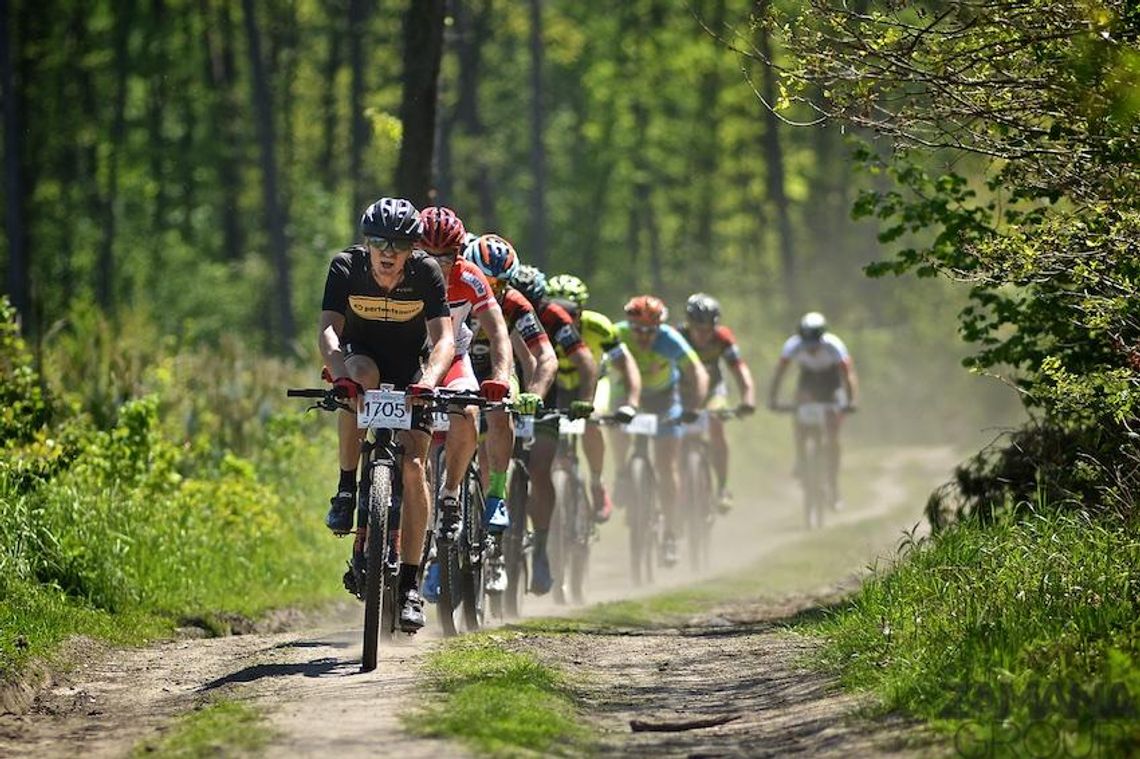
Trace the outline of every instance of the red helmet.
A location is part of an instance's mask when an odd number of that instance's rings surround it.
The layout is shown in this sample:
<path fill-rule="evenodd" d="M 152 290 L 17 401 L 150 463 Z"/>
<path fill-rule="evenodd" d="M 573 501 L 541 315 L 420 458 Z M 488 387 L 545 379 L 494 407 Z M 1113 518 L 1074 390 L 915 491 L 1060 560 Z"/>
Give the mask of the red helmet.
<path fill-rule="evenodd" d="M 448 208 L 439 206 L 431 206 L 421 210 L 420 219 L 423 224 L 423 234 L 421 244 L 431 251 L 446 252 L 458 252 L 462 250 L 466 231 L 463 223 L 454 211 Z"/>
<path fill-rule="evenodd" d="M 668 310 L 663 300 L 651 295 L 641 295 L 633 298 L 625 305 L 624 310 L 631 323 L 649 326 L 658 326 L 664 323 L 668 317 Z"/>

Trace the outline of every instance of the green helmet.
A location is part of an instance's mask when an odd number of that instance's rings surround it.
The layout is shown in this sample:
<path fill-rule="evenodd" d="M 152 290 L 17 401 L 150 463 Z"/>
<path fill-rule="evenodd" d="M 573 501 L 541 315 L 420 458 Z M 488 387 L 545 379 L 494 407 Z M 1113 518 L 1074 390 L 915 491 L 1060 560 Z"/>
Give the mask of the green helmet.
<path fill-rule="evenodd" d="M 584 307 L 589 298 L 589 291 L 585 283 L 579 278 L 570 274 L 561 274 L 548 279 L 546 286 L 546 293 L 548 298 L 570 301 L 580 308 Z"/>

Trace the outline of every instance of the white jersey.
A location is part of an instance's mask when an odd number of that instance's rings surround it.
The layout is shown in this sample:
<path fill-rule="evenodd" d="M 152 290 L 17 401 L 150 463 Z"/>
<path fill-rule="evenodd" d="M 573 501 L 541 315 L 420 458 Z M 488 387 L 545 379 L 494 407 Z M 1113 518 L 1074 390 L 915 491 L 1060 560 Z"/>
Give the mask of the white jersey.
<path fill-rule="evenodd" d="M 783 346 L 780 356 L 781 360 L 797 363 L 802 369 L 812 372 L 820 372 L 837 368 L 841 365 L 850 364 L 850 357 L 845 345 L 837 336 L 828 332 L 823 335 L 820 343 L 808 343 L 797 334 L 787 339 Z"/>

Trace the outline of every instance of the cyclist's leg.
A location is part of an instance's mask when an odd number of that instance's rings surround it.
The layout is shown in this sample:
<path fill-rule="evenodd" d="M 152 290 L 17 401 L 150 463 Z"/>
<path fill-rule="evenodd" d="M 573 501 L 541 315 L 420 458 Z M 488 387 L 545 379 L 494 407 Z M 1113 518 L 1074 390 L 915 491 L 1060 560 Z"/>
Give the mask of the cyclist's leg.
<path fill-rule="evenodd" d="M 731 496 L 727 489 L 728 459 L 729 455 L 723 420 L 715 416 L 709 415 L 709 444 L 711 461 L 717 482 L 718 504 L 721 509 L 728 509 L 731 504 Z M 706 407 L 710 410 L 720 410 L 727 407 L 727 390 L 722 381 L 711 393 Z"/>
<path fill-rule="evenodd" d="M 552 473 L 552 464 L 557 448 L 557 420 L 551 424 L 536 424 L 536 436 L 530 452 L 529 463 L 531 486 L 527 507 L 534 529 L 532 589 L 537 594 L 547 593 L 553 584 L 546 549 L 546 544 L 555 506 Z"/>
<path fill-rule="evenodd" d="M 612 510 L 612 503 L 603 483 L 603 473 L 606 448 L 602 430 L 594 425 L 587 425 L 583 437 L 583 448 L 590 473 L 590 486 L 591 498 L 595 512 L 595 519 L 600 522 L 608 520 Z"/>
<path fill-rule="evenodd" d="M 839 468 L 841 452 L 840 448 L 839 433 L 843 415 L 838 409 L 831 409 L 827 415 L 825 449 L 827 456 L 827 470 L 833 507 L 841 507 L 841 498 L 839 488 Z"/>
<path fill-rule="evenodd" d="M 429 494 L 426 473 L 426 462 L 430 439 L 426 414 L 421 419 L 413 421 L 414 429 L 400 432 L 396 439 L 403 449 L 401 461 L 402 493 L 400 547 L 401 558 L 399 584 L 400 602 L 400 621 L 402 629 L 410 631 L 423 626 L 425 621 L 418 586 L 419 565 L 429 515 Z"/>
<path fill-rule="evenodd" d="M 442 503 L 441 534 L 453 539 L 457 536 L 460 521 L 459 498 L 460 487 L 477 445 L 478 413 L 476 408 L 466 407 L 459 413 L 450 413 L 450 425 L 446 438 L 444 456 L 445 479 L 440 493 Z M 452 391 L 477 391 L 478 387 L 468 355 L 456 356 L 441 386 Z"/>
<path fill-rule="evenodd" d="M 506 530 L 510 527 L 509 512 L 505 505 L 507 478 L 507 473 L 514 444 L 514 430 L 509 413 L 502 409 L 493 409 L 485 415 L 487 427 L 486 443 L 487 453 L 484 471 L 490 472 L 487 478 L 485 521 L 493 531 Z M 510 383 L 511 387 L 510 398 L 516 397 L 519 389 L 517 378 L 513 374 Z"/>
<path fill-rule="evenodd" d="M 339 481 L 326 518 L 326 525 L 336 533 L 351 532 L 353 525 L 362 434 L 358 428 L 355 413 L 342 411 L 337 414 L 338 440 Z M 373 389 L 379 386 L 379 371 L 376 361 L 364 354 L 349 354 L 345 360 L 350 377 L 366 389 Z"/>
<path fill-rule="evenodd" d="M 676 540 L 678 517 L 677 513 L 679 506 L 677 502 L 681 486 L 680 477 L 679 454 L 681 438 L 667 432 L 654 438 L 654 454 L 659 498 L 664 518 L 664 543 L 662 549 L 662 559 L 667 566 L 676 562 Z"/>

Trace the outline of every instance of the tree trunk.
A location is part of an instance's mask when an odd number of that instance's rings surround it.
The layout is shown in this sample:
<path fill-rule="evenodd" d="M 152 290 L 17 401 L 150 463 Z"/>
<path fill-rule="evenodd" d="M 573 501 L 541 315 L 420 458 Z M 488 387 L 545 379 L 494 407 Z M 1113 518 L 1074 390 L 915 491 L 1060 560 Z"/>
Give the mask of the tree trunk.
<path fill-rule="evenodd" d="M 775 209 L 780 249 L 781 270 L 784 287 L 792 312 L 799 312 L 800 306 L 797 290 L 796 258 L 794 250 L 793 233 L 789 213 L 789 204 L 785 188 L 785 172 L 780 141 L 779 120 L 770 108 L 764 108 L 764 118 L 763 151 L 767 165 L 766 178 L 768 197 Z M 773 60 L 768 29 L 762 24 L 756 24 L 757 35 L 756 44 L 761 56 L 761 92 L 768 105 L 774 105 L 776 101 L 775 74 L 767 61 Z M 759 0 L 760 11 L 767 0 Z"/>
<path fill-rule="evenodd" d="M 8 0 L 0 0 L 0 90 L 3 96 L 4 142 L 4 173 L 6 228 L 8 247 L 7 291 L 18 313 L 22 330 L 27 333 L 30 323 L 29 313 L 31 302 L 28 253 L 25 220 L 26 197 L 22 172 L 23 150 L 23 134 L 21 120 L 21 89 L 18 85 L 15 59 L 19 37 L 10 26 L 14 26 L 14 11 L 10 9 Z"/>
<path fill-rule="evenodd" d="M 533 178 L 531 201 L 531 229 L 526 254 L 538 268 L 544 269 L 548 262 L 545 196 L 546 168 L 543 115 L 543 47 L 542 0 L 530 0 L 531 120 L 531 142 L 530 161 Z"/>
<path fill-rule="evenodd" d="M 116 219 L 115 208 L 118 200 L 119 156 L 123 144 L 125 132 L 125 110 L 127 81 L 130 70 L 129 40 L 134 11 L 134 0 L 125 0 L 121 7 L 121 13 L 115 22 L 113 35 L 115 84 L 110 138 L 111 142 L 106 192 L 102 204 L 102 217 L 103 237 L 99 254 L 97 284 L 97 299 L 104 310 L 112 314 L 116 308 L 114 248 L 116 231 Z"/>
<path fill-rule="evenodd" d="M 421 207 L 429 203 L 438 91 L 438 79 L 441 61 L 444 20 L 444 0 L 418 0 L 409 5 L 404 18 L 403 94 L 400 112 L 403 133 L 395 178 L 396 192 Z"/>
<path fill-rule="evenodd" d="M 278 171 L 274 150 L 275 144 L 272 98 L 261 54 L 261 41 L 254 6 L 254 0 L 242 0 L 242 4 L 252 76 L 253 107 L 260 150 L 262 174 L 262 185 L 267 237 L 271 250 L 271 257 L 276 275 L 276 292 L 271 295 L 277 306 L 276 332 L 270 335 L 270 344 L 275 345 L 280 352 L 288 351 L 295 337 L 291 292 L 290 267 L 286 235 L 286 212 L 279 200 Z"/>
<path fill-rule="evenodd" d="M 336 78 L 341 65 L 342 53 L 341 45 L 342 27 L 339 14 L 330 14 L 328 21 L 328 54 L 326 59 L 322 77 L 324 83 L 321 100 L 322 122 L 322 138 L 321 159 L 319 169 L 324 187 L 329 192 L 335 192 L 339 174 L 336 148 L 338 127 Z"/>
<path fill-rule="evenodd" d="M 703 289 L 706 285 L 704 278 L 711 268 L 708 263 L 716 260 L 716 249 L 713 238 L 714 199 L 717 195 L 717 176 L 720 141 L 717 127 L 721 120 L 718 110 L 718 104 L 721 85 L 719 60 L 714 59 L 701 77 L 698 118 L 704 126 L 695 130 L 696 142 L 694 146 L 696 177 L 693 188 L 697 194 L 691 208 L 696 217 L 691 228 L 695 230 L 695 246 L 708 260 L 691 257 L 687 268 L 693 287 Z M 724 31 L 726 19 L 726 0 L 714 0 L 711 18 L 704 19 L 707 26 L 718 35 Z M 706 34 L 702 28 L 700 34 Z M 715 49 L 719 52 L 719 44 Z"/>
<path fill-rule="evenodd" d="M 492 0 L 458 0 L 456 10 L 457 35 L 460 39 L 458 46 L 459 67 L 458 94 L 456 108 L 458 120 L 462 123 L 464 132 L 470 137 L 475 154 L 472 158 L 473 173 L 470 177 L 472 192 L 478 199 L 480 228 L 489 231 L 499 230 L 495 202 L 495 187 L 486 151 L 482 149 L 485 132 L 478 106 L 478 86 L 481 78 L 483 45 L 491 34 Z M 478 1 L 478 11 L 474 13 L 472 6 Z"/>
<path fill-rule="evenodd" d="M 366 69 L 364 49 L 369 11 L 367 0 L 349 0 L 348 7 L 349 42 L 349 56 L 351 69 L 350 104 L 352 122 L 350 140 L 350 166 L 352 209 L 352 229 L 356 228 L 359 217 L 374 192 L 367 191 L 363 171 L 364 156 L 369 140 L 369 131 L 364 112 L 364 94 L 366 86 Z"/>
<path fill-rule="evenodd" d="M 215 131 L 220 146 L 217 151 L 215 168 L 221 199 L 222 257 L 234 261 L 242 257 L 243 233 L 240 217 L 241 177 L 242 161 L 241 139 L 235 118 L 239 111 L 236 93 L 236 67 L 234 49 L 233 24 L 228 0 L 223 0 L 217 4 L 216 17 L 208 0 L 200 0 L 200 8 L 206 29 L 205 39 L 209 53 L 211 82 L 214 88 L 210 129 Z"/>

